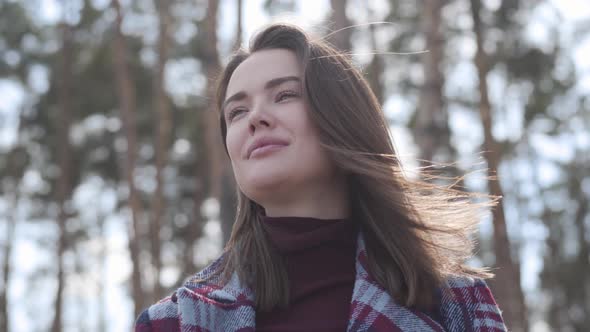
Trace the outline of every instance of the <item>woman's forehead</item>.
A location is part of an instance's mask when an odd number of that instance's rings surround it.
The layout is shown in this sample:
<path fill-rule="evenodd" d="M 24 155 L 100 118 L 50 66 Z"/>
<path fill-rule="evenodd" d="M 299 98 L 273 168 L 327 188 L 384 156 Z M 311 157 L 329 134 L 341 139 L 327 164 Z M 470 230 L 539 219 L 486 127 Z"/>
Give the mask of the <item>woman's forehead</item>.
<path fill-rule="evenodd" d="M 294 52 L 283 49 L 269 49 L 255 52 L 240 64 L 234 71 L 229 81 L 226 95 L 229 96 L 240 91 L 246 91 L 254 89 L 262 89 L 267 82 L 276 78 L 294 76 L 301 77 L 301 66 Z"/>

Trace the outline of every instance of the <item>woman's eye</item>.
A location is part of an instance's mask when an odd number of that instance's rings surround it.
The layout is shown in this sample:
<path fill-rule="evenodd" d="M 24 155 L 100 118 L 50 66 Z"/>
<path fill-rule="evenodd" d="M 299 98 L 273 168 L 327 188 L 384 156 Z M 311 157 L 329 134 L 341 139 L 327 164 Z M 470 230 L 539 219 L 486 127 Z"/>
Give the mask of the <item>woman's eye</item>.
<path fill-rule="evenodd" d="M 245 110 L 241 108 L 238 108 L 231 110 L 228 115 L 228 120 L 230 120 L 230 121 L 236 116 L 245 111 Z"/>
<path fill-rule="evenodd" d="M 296 92 L 287 90 L 288 91 L 283 91 L 278 94 L 276 100 L 278 102 L 280 102 L 288 98 L 295 97 L 299 96 L 298 95 Z"/>

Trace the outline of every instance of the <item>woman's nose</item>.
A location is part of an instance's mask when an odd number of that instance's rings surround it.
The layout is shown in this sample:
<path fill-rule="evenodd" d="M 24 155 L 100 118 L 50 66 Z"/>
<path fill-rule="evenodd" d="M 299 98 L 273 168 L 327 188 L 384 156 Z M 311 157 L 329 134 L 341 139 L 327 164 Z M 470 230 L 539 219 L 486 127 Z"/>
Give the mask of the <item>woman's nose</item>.
<path fill-rule="evenodd" d="M 249 125 L 251 133 L 254 133 L 258 129 L 262 127 L 269 127 L 272 125 L 272 121 L 266 110 L 264 106 L 258 105 L 251 109 L 249 116 Z"/>

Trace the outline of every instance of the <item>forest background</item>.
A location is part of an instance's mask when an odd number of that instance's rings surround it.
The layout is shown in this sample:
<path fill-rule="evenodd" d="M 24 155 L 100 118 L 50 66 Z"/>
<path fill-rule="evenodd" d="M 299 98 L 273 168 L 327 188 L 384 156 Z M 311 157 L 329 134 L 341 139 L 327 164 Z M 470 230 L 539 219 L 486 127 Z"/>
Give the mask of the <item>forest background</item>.
<path fill-rule="evenodd" d="M 183 280 L 218 255 L 230 232 L 235 202 L 235 186 L 221 142 L 212 97 L 214 79 L 232 51 L 245 44 L 255 30 L 280 17 L 311 28 L 349 54 L 366 75 L 383 106 L 401 158 L 411 177 L 424 177 L 423 166 L 442 176 L 465 176 L 457 188 L 503 196 L 502 203 L 483 217 L 478 236 L 477 256 L 470 263 L 495 267 L 496 278 L 489 282 L 512 331 L 590 331 L 590 4 L 585 0 L 418 0 L 323 0 L 305 1 L 283 0 L 0 0 L 0 331 L 129 331 L 140 309 L 171 292 Z"/>

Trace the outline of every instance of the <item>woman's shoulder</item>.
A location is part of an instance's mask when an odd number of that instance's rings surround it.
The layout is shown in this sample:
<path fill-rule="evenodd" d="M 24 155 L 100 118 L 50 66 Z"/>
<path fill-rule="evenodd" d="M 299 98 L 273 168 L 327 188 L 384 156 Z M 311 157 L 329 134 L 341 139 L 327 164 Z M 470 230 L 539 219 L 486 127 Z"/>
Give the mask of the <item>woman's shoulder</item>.
<path fill-rule="evenodd" d="M 204 289 L 208 289 L 216 280 L 215 275 L 220 263 L 222 262 L 223 254 L 200 271 L 186 280 L 181 287 L 168 296 L 151 305 L 142 312 L 137 318 L 135 324 L 135 332 L 179 331 L 178 302 L 178 292 L 187 289 L 193 292 L 199 292 Z"/>
<path fill-rule="evenodd" d="M 168 331 L 172 332 L 179 331 L 177 303 L 175 299 L 175 293 L 162 299 L 144 310 L 138 317 L 135 323 L 135 332 L 145 332 Z"/>
<path fill-rule="evenodd" d="M 440 291 L 440 312 L 447 329 L 454 331 L 507 331 L 501 313 L 490 289 L 484 279 L 475 277 L 463 276 L 449 276 L 444 281 Z"/>
<path fill-rule="evenodd" d="M 443 304 L 485 304 L 497 306 L 496 302 L 490 289 L 485 280 L 477 277 L 463 276 L 457 276 L 453 275 L 445 278 L 441 288 L 441 299 Z"/>
<path fill-rule="evenodd" d="M 220 279 L 221 265 L 227 255 L 223 252 L 220 256 L 210 263 L 207 266 L 197 273 L 185 280 L 184 286 L 189 288 L 196 287 L 202 284 L 211 283 L 216 283 Z"/>

